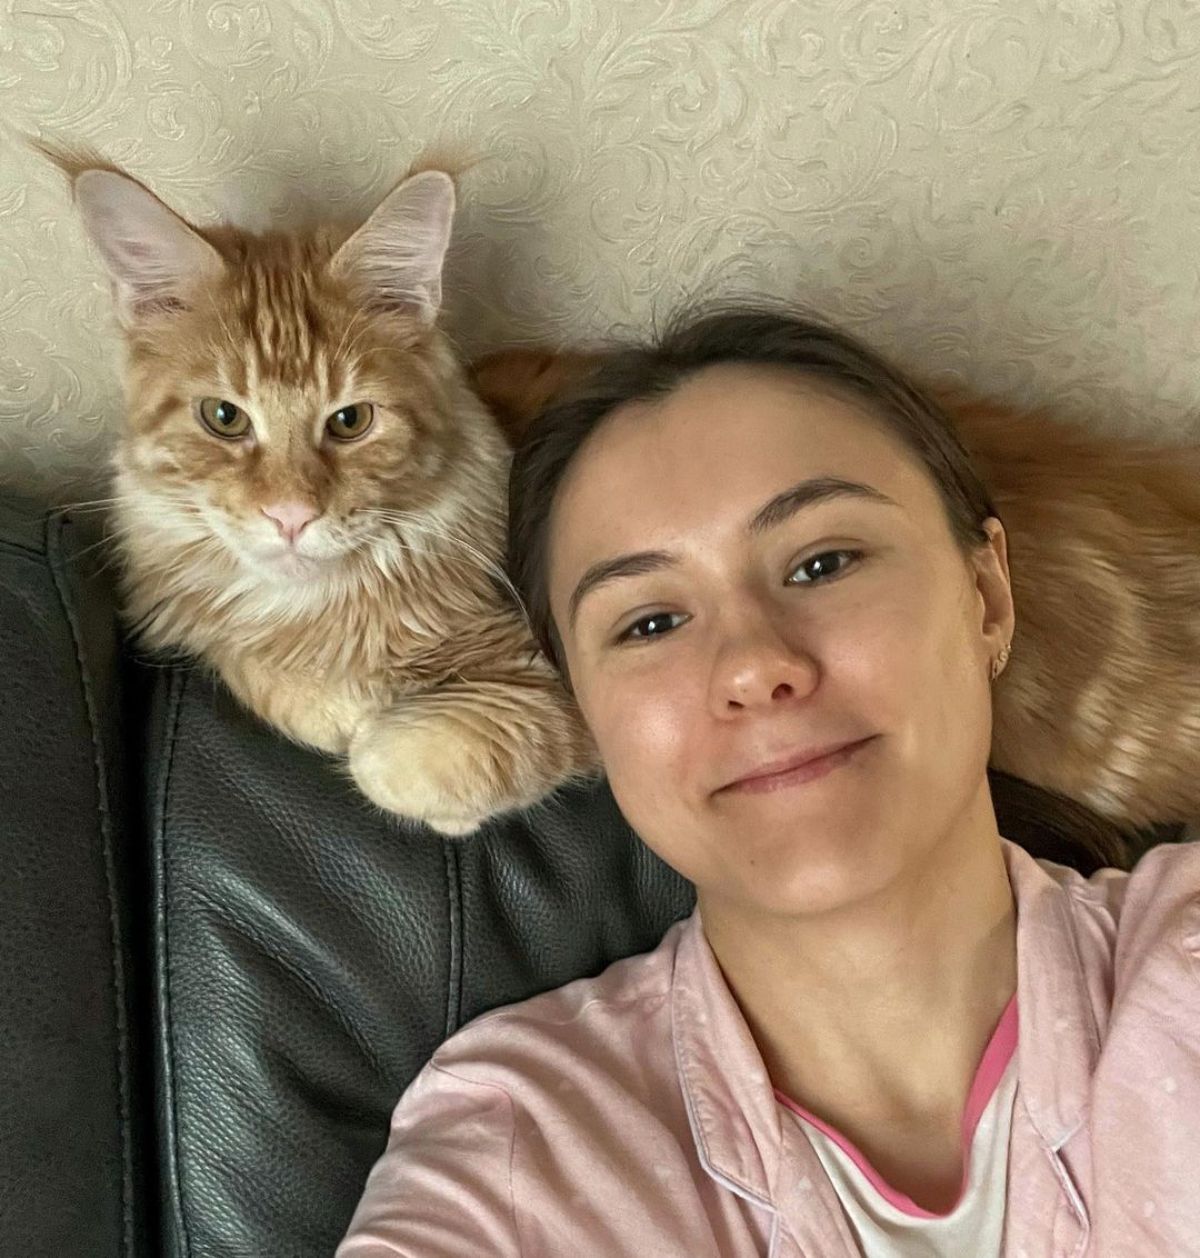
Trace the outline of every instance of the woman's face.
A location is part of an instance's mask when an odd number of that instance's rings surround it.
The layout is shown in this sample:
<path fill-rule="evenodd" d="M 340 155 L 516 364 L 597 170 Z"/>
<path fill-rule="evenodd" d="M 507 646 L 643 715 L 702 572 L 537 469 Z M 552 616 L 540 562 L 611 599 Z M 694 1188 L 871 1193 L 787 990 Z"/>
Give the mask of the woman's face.
<path fill-rule="evenodd" d="M 1003 530 L 989 521 L 992 544 L 968 561 L 952 538 L 936 488 L 916 459 L 866 410 L 780 368 L 725 364 L 696 374 L 664 400 L 626 405 L 607 419 L 578 453 L 557 494 L 550 526 L 550 597 L 573 687 L 599 748 L 612 790 L 626 817 L 650 847 L 709 898 L 719 896 L 744 908 L 790 914 L 831 909 L 878 890 L 924 859 L 956 826 L 994 826 L 985 774 L 991 727 L 988 665 L 1013 632 Z M 851 743 L 853 749 L 807 769 L 794 767 L 821 749 Z"/>

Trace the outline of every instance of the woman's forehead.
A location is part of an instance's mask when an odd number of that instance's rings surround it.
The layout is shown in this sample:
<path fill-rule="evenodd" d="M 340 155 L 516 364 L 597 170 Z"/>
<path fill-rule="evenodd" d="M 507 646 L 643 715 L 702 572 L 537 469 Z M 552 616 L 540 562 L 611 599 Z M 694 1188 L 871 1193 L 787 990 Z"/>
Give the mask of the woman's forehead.
<path fill-rule="evenodd" d="M 568 552 L 655 544 L 666 533 L 720 527 L 726 517 L 744 519 L 775 494 L 813 476 L 835 477 L 869 485 L 904 505 L 925 506 L 932 489 L 915 460 L 879 419 L 835 391 L 780 368 L 724 364 L 702 371 L 661 400 L 627 404 L 606 419 L 576 456 L 559 489 L 552 520 L 553 549 L 566 559 Z"/>

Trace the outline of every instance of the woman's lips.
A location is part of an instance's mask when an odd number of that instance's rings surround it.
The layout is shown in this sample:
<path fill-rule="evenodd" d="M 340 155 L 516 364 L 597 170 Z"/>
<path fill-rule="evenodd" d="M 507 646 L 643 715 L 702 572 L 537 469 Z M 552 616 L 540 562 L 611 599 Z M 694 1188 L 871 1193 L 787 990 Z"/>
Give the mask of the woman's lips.
<path fill-rule="evenodd" d="M 873 740 L 873 736 L 844 746 L 814 759 L 802 760 L 797 764 L 746 776 L 723 787 L 718 793 L 765 793 L 800 785 L 819 779 L 848 762 L 863 748 Z"/>

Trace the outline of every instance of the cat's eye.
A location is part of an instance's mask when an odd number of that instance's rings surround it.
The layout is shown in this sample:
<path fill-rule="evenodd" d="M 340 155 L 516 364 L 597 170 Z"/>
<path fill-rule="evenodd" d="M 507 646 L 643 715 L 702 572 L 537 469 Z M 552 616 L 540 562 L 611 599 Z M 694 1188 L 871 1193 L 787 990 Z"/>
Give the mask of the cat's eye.
<path fill-rule="evenodd" d="M 327 418 L 325 427 L 329 435 L 338 441 L 353 441 L 364 435 L 372 425 L 374 416 L 374 409 L 371 403 L 358 403 L 340 408 Z"/>
<path fill-rule="evenodd" d="M 199 402 L 199 412 L 204 425 L 219 438 L 234 439 L 242 437 L 249 433 L 251 426 L 250 418 L 245 411 L 229 401 L 208 396 Z"/>

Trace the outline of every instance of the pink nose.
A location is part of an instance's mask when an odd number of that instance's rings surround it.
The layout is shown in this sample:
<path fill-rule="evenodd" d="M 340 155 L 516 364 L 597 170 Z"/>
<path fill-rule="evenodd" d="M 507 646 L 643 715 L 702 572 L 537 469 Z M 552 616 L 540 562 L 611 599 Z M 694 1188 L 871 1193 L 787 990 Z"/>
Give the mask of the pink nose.
<path fill-rule="evenodd" d="M 273 521 L 279 533 L 290 543 L 294 543 L 306 526 L 321 514 L 317 509 L 307 504 L 296 502 L 285 502 L 261 507 L 263 514 Z"/>

